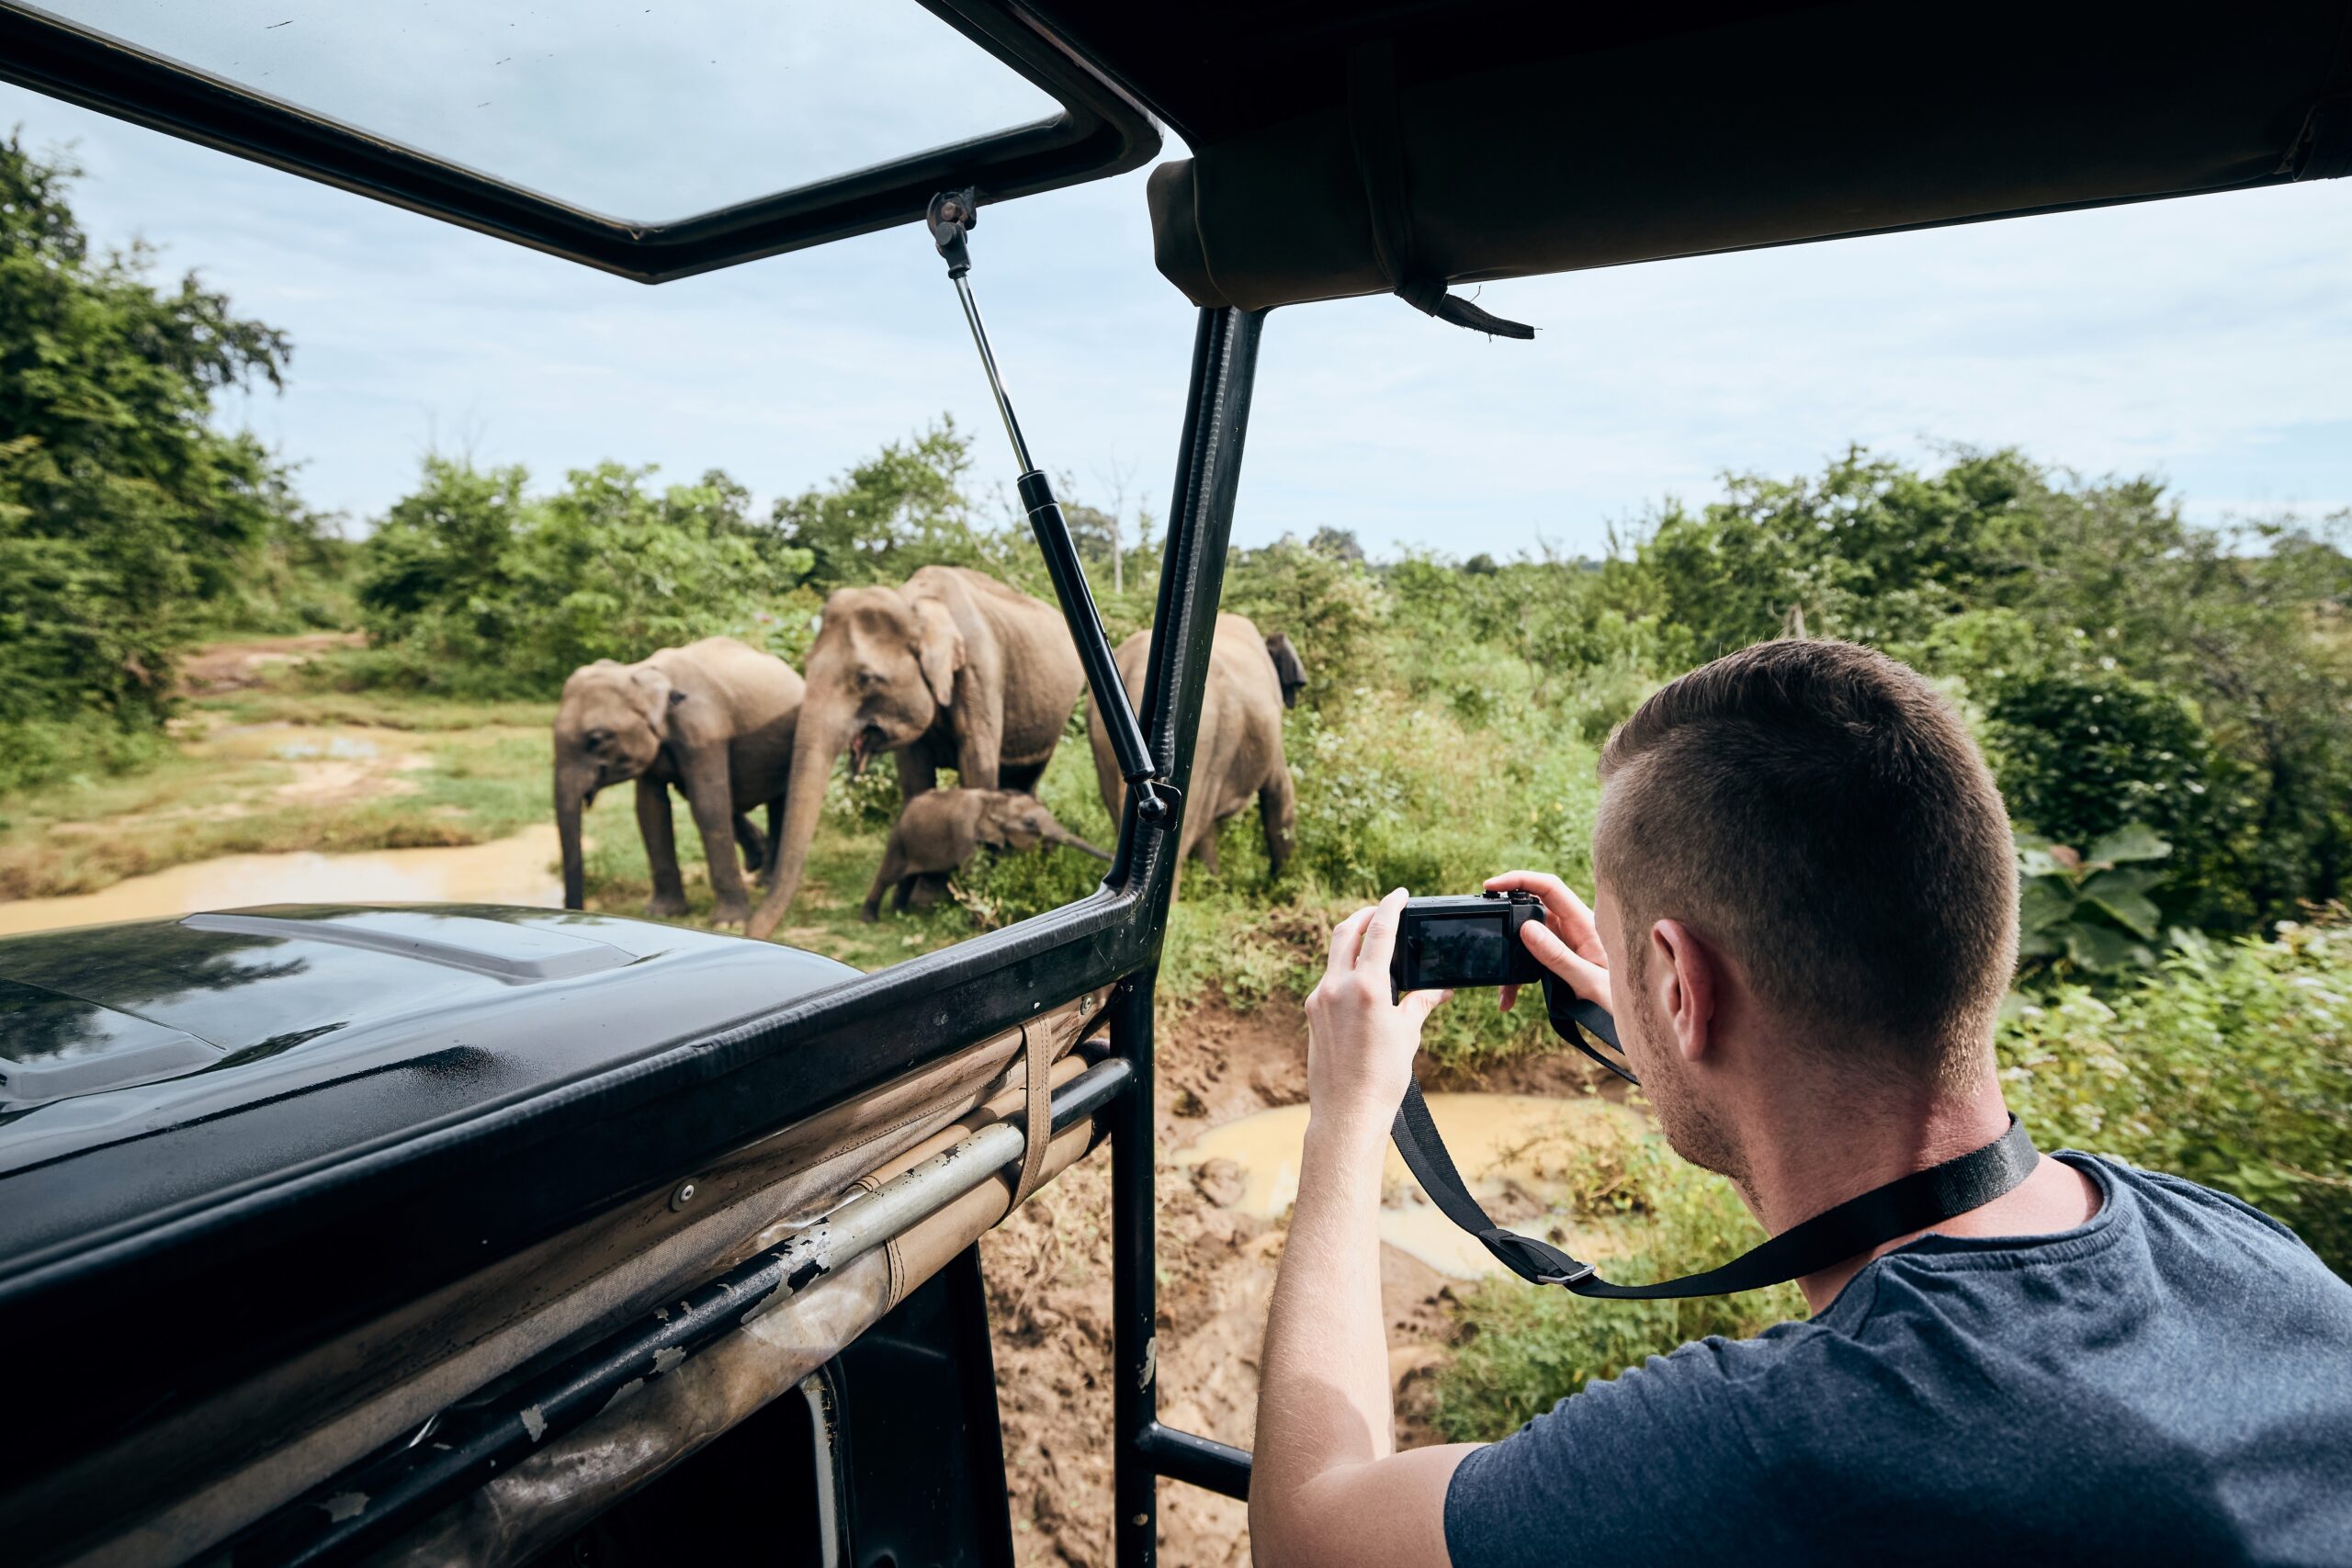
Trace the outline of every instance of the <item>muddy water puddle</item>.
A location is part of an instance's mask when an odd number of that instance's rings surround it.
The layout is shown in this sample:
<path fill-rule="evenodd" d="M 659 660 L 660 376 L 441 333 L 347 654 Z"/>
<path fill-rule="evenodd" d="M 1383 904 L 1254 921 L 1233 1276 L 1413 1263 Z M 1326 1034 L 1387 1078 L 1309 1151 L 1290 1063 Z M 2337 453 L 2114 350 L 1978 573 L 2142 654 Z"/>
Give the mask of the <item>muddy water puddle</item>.
<path fill-rule="evenodd" d="M 552 825 L 540 824 L 504 839 L 481 844 L 331 854 L 309 852 L 219 857 L 124 880 L 95 893 L 0 903 L 0 934 L 141 919 L 170 918 L 194 912 L 275 903 L 496 903 L 554 908 L 561 905 L 558 837 Z"/>
<path fill-rule="evenodd" d="M 1564 1226 L 1567 1165 L 1578 1149 L 1598 1139 L 1614 1140 L 1642 1126 L 1637 1113 L 1598 1098 L 1571 1100 L 1521 1094 L 1437 1093 L 1427 1096 L 1432 1117 L 1476 1196 L 1505 1225 L 1544 1235 L 1543 1216 Z M 1263 1220 L 1280 1220 L 1295 1202 L 1307 1106 L 1289 1105 L 1259 1112 L 1213 1128 L 1174 1157 L 1220 1188 L 1219 1200 Z M 1379 1226 L 1382 1240 L 1451 1277 L 1468 1280 L 1503 1271 L 1486 1249 L 1431 1206 L 1392 1147 L 1386 1152 Z M 1590 1250 L 1606 1250 L 1607 1241 L 1581 1223 L 1568 1228 Z"/>

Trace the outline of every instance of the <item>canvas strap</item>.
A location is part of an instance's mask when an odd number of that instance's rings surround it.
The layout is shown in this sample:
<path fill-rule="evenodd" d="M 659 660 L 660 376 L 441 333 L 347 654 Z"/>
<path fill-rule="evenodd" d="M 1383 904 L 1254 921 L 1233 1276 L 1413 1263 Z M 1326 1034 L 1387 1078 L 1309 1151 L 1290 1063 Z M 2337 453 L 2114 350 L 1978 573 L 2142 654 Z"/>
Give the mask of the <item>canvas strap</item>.
<path fill-rule="evenodd" d="M 1416 238 L 1408 166 L 1399 103 L 1395 42 L 1385 39 L 1362 43 L 1350 51 L 1346 66 L 1349 126 L 1360 178 L 1368 206 L 1374 258 L 1393 291 L 1417 309 L 1452 324 L 1501 337 L 1532 340 L 1535 328 L 1496 316 L 1448 290 L 1447 279 L 1421 258 Z"/>
<path fill-rule="evenodd" d="M 1044 1048 L 1045 1028 L 1023 1025 L 1021 1050 L 1025 1092 L 1023 1156 L 1011 1206 L 1016 1208 L 1027 1200 L 1042 1180 L 1052 1132 L 1050 1051 Z"/>

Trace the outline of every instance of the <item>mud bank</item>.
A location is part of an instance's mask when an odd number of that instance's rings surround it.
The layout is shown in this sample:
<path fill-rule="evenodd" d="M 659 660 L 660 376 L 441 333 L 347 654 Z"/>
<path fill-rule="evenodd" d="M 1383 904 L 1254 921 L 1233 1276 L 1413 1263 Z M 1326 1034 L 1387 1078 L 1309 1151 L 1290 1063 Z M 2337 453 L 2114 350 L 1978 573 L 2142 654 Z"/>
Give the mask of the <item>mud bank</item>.
<path fill-rule="evenodd" d="M 1306 1095 L 1305 1018 L 1295 1003 L 1278 999 L 1243 1015 L 1213 1002 L 1165 1021 L 1159 1032 L 1159 1316 L 1160 1416 L 1168 1424 L 1245 1447 L 1252 1443 L 1259 1351 L 1291 1197 Z M 1111 1494 L 1109 1160 L 1101 1153 L 1061 1177 L 980 1244 L 989 1288 L 1017 1558 L 1023 1568 L 1108 1564 Z M 1441 1093 L 1438 1116 L 1466 1168 L 1481 1168 L 1488 1204 L 1508 1224 L 1542 1213 L 1550 1159 L 1592 1119 L 1636 1114 L 1589 1093 L 1586 1069 L 1559 1056 L 1515 1065 L 1505 1094 Z M 1384 1197 L 1397 1233 L 1382 1250 L 1383 1293 L 1402 1442 L 1429 1442 L 1433 1372 L 1448 1355 L 1450 1290 L 1483 1266 L 1475 1243 L 1463 1252 L 1416 1213 L 1418 1194 L 1398 1167 Z M 1245 1505 L 1167 1482 L 1160 1486 L 1161 1562 L 1172 1568 L 1236 1568 L 1250 1562 Z"/>

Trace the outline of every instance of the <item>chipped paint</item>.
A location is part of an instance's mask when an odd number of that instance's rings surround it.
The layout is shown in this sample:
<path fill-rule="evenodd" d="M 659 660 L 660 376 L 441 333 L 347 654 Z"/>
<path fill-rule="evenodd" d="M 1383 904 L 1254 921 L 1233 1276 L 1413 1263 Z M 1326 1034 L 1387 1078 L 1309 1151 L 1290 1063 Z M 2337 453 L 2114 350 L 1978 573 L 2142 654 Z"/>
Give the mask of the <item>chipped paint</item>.
<path fill-rule="evenodd" d="M 647 1381 L 641 1378 L 630 1380 L 618 1386 L 599 1411 L 600 1416 L 610 1411 L 643 1389 Z"/>
<path fill-rule="evenodd" d="M 366 1508 L 369 1501 L 368 1495 L 354 1490 L 331 1495 L 321 1505 L 330 1522 L 340 1523 L 358 1517 Z"/>
<path fill-rule="evenodd" d="M 828 1271 L 828 1266 L 822 1258 L 811 1258 L 790 1274 L 786 1280 L 784 1289 L 792 1293 L 797 1293 Z"/>
<path fill-rule="evenodd" d="M 548 1427 L 543 1411 L 538 1404 L 535 1404 L 524 1408 L 519 1415 L 520 1421 L 534 1444 L 541 1439 Z"/>
<path fill-rule="evenodd" d="M 667 1347 L 656 1351 L 653 1365 L 653 1375 L 659 1376 L 673 1371 L 685 1360 L 687 1352 L 682 1348 Z"/>

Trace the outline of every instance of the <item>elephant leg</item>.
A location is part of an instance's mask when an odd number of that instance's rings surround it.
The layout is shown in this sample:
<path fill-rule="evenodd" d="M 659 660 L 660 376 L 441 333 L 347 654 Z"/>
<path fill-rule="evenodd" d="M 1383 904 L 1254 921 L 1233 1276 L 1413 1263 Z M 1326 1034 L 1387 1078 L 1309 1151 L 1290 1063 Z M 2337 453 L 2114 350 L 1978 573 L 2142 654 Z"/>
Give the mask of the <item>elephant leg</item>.
<path fill-rule="evenodd" d="M 862 918 L 867 924 L 878 920 L 880 906 L 885 894 L 905 875 L 905 861 L 895 840 L 887 847 L 885 854 L 863 906 Z M 904 895 L 901 887 L 898 908 L 904 909 Z"/>
<path fill-rule="evenodd" d="M 734 810 L 724 748 L 707 747 L 688 750 L 680 760 L 682 784 L 703 843 L 715 901 L 711 919 L 718 925 L 743 924 L 750 916 L 748 890 L 734 851 Z"/>
<path fill-rule="evenodd" d="M 765 866 L 768 856 L 766 840 L 748 811 L 736 814 L 733 822 L 734 837 L 743 855 L 743 868 L 746 873 L 758 873 Z"/>
<path fill-rule="evenodd" d="M 1195 852 L 1208 873 L 1213 875 L 1219 874 L 1218 852 L 1218 825 L 1212 820 L 1203 831 L 1195 848 Z"/>
<path fill-rule="evenodd" d="M 1278 767 L 1260 792 L 1260 806 L 1270 871 L 1278 875 L 1287 862 L 1295 840 L 1295 795 L 1294 783 L 1286 767 Z"/>
<path fill-rule="evenodd" d="M 650 917 L 673 919 L 684 915 L 686 907 L 677 855 L 671 804 L 666 782 L 642 775 L 635 781 L 637 817 L 651 875 L 652 892 L 645 910 Z"/>
<path fill-rule="evenodd" d="M 947 879 L 945 875 L 935 874 L 923 874 L 913 879 L 915 884 L 910 899 L 910 907 L 918 910 L 933 908 L 945 897 Z"/>
<path fill-rule="evenodd" d="M 758 882 L 763 887 L 773 883 L 783 843 L 782 829 L 786 813 L 786 798 L 780 795 L 766 803 L 768 847 L 766 856 L 758 873 Z"/>
<path fill-rule="evenodd" d="M 938 765 L 935 758 L 924 742 L 920 739 L 897 750 L 893 755 L 903 803 L 936 787 L 938 780 Z"/>
<path fill-rule="evenodd" d="M 914 893 L 921 880 L 917 874 L 908 874 L 899 879 L 894 891 L 893 905 L 895 912 L 905 913 L 909 908 Z"/>
<path fill-rule="evenodd" d="M 1047 764 L 1041 762 L 1016 765 L 1005 764 L 1000 767 L 998 787 L 1035 795 Z"/>

